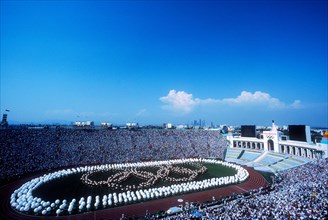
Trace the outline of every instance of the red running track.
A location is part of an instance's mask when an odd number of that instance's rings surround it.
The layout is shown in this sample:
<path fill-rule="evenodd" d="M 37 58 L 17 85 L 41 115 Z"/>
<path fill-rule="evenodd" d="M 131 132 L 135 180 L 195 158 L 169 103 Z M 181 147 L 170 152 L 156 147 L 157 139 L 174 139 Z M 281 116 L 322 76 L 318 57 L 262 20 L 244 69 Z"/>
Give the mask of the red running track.
<path fill-rule="evenodd" d="M 90 219 L 99 220 L 103 220 L 120 219 L 123 214 L 130 217 L 135 216 L 144 216 L 148 210 L 149 213 L 155 213 L 161 210 L 167 210 L 171 207 L 178 206 L 181 204 L 177 199 L 183 199 L 183 201 L 195 202 L 202 202 L 211 201 L 214 195 L 216 199 L 231 195 L 234 193 L 241 193 L 250 191 L 261 187 L 265 187 L 268 183 L 262 175 L 256 171 L 250 168 L 244 167 L 249 172 L 250 176 L 245 182 L 238 184 L 200 192 L 172 197 L 133 204 L 119 207 L 111 208 L 80 214 L 56 217 L 54 216 L 39 216 L 25 215 L 14 210 L 10 205 L 10 197 L 13 192 L 26 182 L 35 177 L 26 178 L 3 186 L 0 189 L 0 220 L 42 220 L 44 219 L 49 220 L 92 220 Z"/>

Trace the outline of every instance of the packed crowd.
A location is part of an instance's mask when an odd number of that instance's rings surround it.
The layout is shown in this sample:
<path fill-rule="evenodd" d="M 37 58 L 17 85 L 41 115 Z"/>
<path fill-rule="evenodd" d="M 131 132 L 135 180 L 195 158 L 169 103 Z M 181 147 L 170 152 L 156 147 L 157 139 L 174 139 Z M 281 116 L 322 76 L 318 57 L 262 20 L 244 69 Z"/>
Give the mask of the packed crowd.
<path fill-rule="evenodd" d="M 194 219 L 209 219 L 218 220 L 225 219 L 229 220 L 240 219 L 320 219 L 328 219 L 328 160 L 321 159 L 293 169 L 281 172 L 278 178 L 271 186 L 264 189 L 262 188 L 253 192 L 242 195 L 238 195 L 228 201 L 225 199 L 218 202 L 213 202 L 210 204 L 193 204 L 190 206 L 184 207 L 184 211 L 174 215 L 163 217 L 167 220 Z M 155 216 L 147 216 L 142 219 L 151 219 Z"/>
<path fill-rule="evenodd" d="M 154 129 L 138 129 L 134 130 L 122 129 L 115 130 L 99 129 L 73 129 L 61 128 L 25 129 L 10 128 L 0 130 L 0 181 L 16 176 L 38 171 L 55 169 L 61 167 L 67 167 L 84 165 L 114 163 L 156 160 L 163 160 L 179 158 L 185 158 L 200 157 L 205 158 L 210 157 L 223 158 L 224 152 L 226 148 L 226 140 L 217 131 L 199 130 L 176 130 Z"/>
<path fill-rule="evenodd" d="M 0 131 L 0 180 L 36 171 L 55 169 L 60 167 L 69 166 L 112 163 L 131 161 L 165 160 L 175 158 L 206 157 L 214 157 L 223 158 L 227 140 L 214 131 L 198 130 L 163 130 L 159 129 L 117 130 L 47 129 L 36 130 L 32 129 L 5 129 Z M 281 172 L 271 186 L 248 193 L 214 201 L 206 204 L 190 204 L 184 207 L 182 212 L 164 217 L 164 219 L 192 219 L 196 217 L 202 219 L 328 219 L 328 159 L 314 161 L 299 167 Z M 154 218 L 150 215 L 142 219 Z"/>

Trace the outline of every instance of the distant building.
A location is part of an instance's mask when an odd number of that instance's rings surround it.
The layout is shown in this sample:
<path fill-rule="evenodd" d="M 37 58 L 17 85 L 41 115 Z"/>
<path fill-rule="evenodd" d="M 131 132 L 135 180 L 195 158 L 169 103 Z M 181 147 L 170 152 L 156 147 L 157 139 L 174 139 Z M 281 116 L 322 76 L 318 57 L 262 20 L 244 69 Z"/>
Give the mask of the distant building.
<path fill-rule="evenodd" d="M 112 124 L 107 122 L 102 122 L 101 125 L 101 127 L 106 128 L 112 128 Z"/>
<path fill-rule="evenodd" d="M 176 129 L 186 129 L 190 128 L 186 125 L 180 124 L 182 125 L 178 125 L 177 124 Z"/>
<path fill-rule="evenodd" d="M 93 127 L 94 126 L 94 122 L 92 121 L 76 121 L 74 124 L 75 126 L 80 127 Z"/>
<path fill-rule="evenodd" d="M 138 123 L 126 123 L 126 127 L 129 128 L 138 128 L 139 127 Z"/>
<path fill-rule="evenodd" d="M 172 129 L 173 127 L 172 123 L 164 123 L 163 127 L 166 129 Z"/>

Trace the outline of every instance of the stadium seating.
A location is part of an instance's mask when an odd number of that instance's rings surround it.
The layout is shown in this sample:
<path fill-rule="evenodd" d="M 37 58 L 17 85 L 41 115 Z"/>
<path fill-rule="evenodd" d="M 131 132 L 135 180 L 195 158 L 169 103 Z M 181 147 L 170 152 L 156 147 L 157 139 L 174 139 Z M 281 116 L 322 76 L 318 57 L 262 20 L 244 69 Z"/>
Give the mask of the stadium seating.
<path fill-rule="evenodd" d="M 233 162 L 252 167 L 257 170 L 269 172 L 275 172 L 284 170 L 296 167 L 305 164 L 311 160 L 305 158 L 276 153 L 274 152 L 269 152 L 265 153 L 264 151 L 246 149 L 238 148 L 228 148 L 225 159 L 226 161 Z"/>
<path fill-rule="evenodd" d="M 6 179 L 39 171 L 43 171 L 55 169 L 62 167 L 68 167 L 86 165 L 141 161 L 175 159 L 176 158 L 218 158 L 223 159 L 224 152 L 226 148 L 226 140 L 218 131 L 200 130 L 187 130 L 145 129 L 120 129 L 116 130 L 100 129 L 80 129 L 58 128 L 28 129 L 26 128 L 9 128 L 0 130 L 0 181 Z"/>

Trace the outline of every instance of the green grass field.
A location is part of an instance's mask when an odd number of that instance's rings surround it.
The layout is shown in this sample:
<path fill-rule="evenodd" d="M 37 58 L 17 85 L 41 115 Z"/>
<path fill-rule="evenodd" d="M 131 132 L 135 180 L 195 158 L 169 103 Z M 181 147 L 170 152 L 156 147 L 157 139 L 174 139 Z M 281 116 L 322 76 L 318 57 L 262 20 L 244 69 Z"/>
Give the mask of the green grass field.
<path fill-rule="evenodd" d="M 91 186 L 86 184 L 82 182 L 81 177 L 84 173 L 80 173 L 67 176 L 60 179 L 56 179 L 46 184 L 42 185 L 33 191 L 34 197 L 39 197 L 46 201 L 53 201 L 57 199 L 61 200 L 65 199 L 69 202 L 74 198 L 78 200 L 82 197 L 87 197 L 90 195 L 93 197 L 99 195 L 101 199 L 103 195 L 107 195 L 114 192 L 118 193 L 122 191 L 116 190 L 104 185 L 102 186 Z M 207 171 L 204 173 L 199 175 L 194 181 L 199 181 L 216 177 L 221 177 L 228 176 L 236 174 L 236 171 L 234 169 L 215 164 L 203 163 L 202 165 L 206 167 Z M 91 179 L 96 181 L 107 180 L 110 176 L 115 174 L 117 171 L 108 171 L 104 172 L 96 172 L 89 176 Z M 129 185 L 138 184 L 143 181 L 142 179 L 132 176 L 122 183 L 122 185 Z M 159 180 L 152 188 L 171 185 L 173 183 L 170 182 Z M 169 176 L 175 178 L 179 178 L 186 177 L 186 175 L 172 172 Z M 194 170 L 198 168 L 194 167 L 196 166 L 185 164 L 181 165 L 173 165 L 179 167 L 177 166 Z M 141 168 L 142 170 L 153 173 L 157 172 L 158 168 L 146 167 L 148 168 Z"/>

